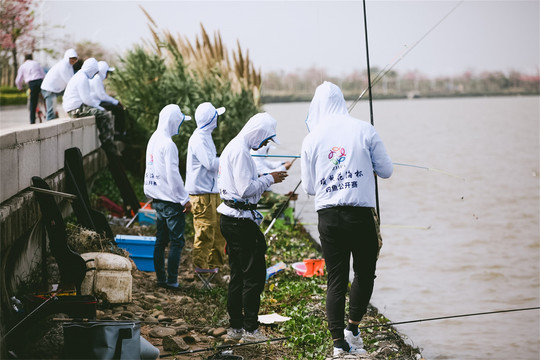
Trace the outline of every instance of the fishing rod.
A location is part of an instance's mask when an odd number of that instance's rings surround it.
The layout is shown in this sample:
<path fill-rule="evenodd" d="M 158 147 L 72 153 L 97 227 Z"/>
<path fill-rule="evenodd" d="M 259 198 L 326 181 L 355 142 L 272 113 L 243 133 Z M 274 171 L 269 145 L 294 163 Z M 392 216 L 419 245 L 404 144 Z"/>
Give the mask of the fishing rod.
<path fill-rule="evenodd" d="M 490 314 L 505 313 L 523 311 L 538 310 L 540 307 L 530 307 L 528 308 L 523 308 L 502 310 L 485 312 L 472 313 L 456 315 L 445 316 L 429 318 L 420 319 L 390 323 L 371 325 L 359 327 L 359 329 L 365 329 L 377 327 L 386 327 L 390 326 L 406 324 L 422 322 L 441 320 L 456 318 L 470 317 L 475 316 L 486 315 Z"/>
<path fill-rule="evenodd" d="M 370 87 L 376 84 L 393 68 L 411 51 L 423 40 L 433 31 L 453 12 L 466 0 L 462 0 L 457 4 L 447 13 L 433 26 L 422 36 L 409 48 L 406 48 L 401 54 L 397 56 L 397 60 L 395 60 L 392 64 L 388 63 L 376 76 L 373 83 L 369 84 L 368 86 L 351 105 L 348 110 L 350 113 L 352 110 Z M 369 64 L 368 66 L 368 75 L 369 73 Z"/>
<path fill-rule="evenodd" d="M 230 349 L 238 347 L 253 345 L 270 342 L 281 341 L 287 340 L 291 336 L 285 336 L 287 337 L 272 338 L 265 340 L 261 340 L 257 341 L 240 343 L 236 344 L 228 344 L 211 347 L 200 349 L 188 350 L 175 353 L 173 354 L 176 355 L 190 354 L 194 353 L 211 351 L 227 349 Z M 161 357 L 165 357 L 173 355 L 172 353 L 166 353 L 159 356 Z"/>
<path fill-rule="evenodd" d="M 127 224 L 127 225 L 124 226 L 127 228 L 133 223 L 133 221 L 137 218 L 138 214 L 138 211 Z M 141 208 L 144 209 L 145 209 L 147 205 L 151 203 L 153 199 L 151 199 Z"/>
<path fill-rule="evenodd" d="M 302 156 L 298 155 L 272 155 L 264 154 L 266 155 L 260 154 L 251 154 L 252 157 L 266 157 L 283 158 L 299 158 Z"/>
<path fill-rule="evenodd" d="M 438 172 L 454 177 L 464 179 L 463 177 L 450 173 L 440 169 L 429 167 L 423 166 L 404 163 L 398 162 L 394 162 L 391 164 L 398 166 L 410 167 L 422 169 L 429 171 L 433 171 Z M 250 156 L 257 157 L 264 157 L 285 158 L 292 158 L 296 159 L 302 157 L 299 155 L 263 155 L 253 154 Z"/>
<path fill-rule="evenodd" d="M 300 180 L 294 189 L 290 194 L 286 202 L 283 203 L 278 212 L 274 217 L 267 229 L 265 230 L 264 235 L 266 236 L 267 234 L 271 229 L 276 221 L 276 220 L 281 214 L 296 191 L 300 185 L 302 181 L 303 180 Z"/>
<path fill-rule="evenodd" d="M 363 0 L 364 23 L 365 37 L 366 57 L 367 65 L 368 85 L 369 97 L 370 119 L 371 125 L 374 126 L 373 108 L 372 97 L 372 88 L 370 66 L 370 62 L 368 40 L 367 15 L 366 8 L 366 0 Z M 378 183 L 378 179 L 376 175 L 374 175 L 375 192 L 376 200 L 377 222 L 378 220 L 379 225 L 381 221 L 379 200 Z"/>

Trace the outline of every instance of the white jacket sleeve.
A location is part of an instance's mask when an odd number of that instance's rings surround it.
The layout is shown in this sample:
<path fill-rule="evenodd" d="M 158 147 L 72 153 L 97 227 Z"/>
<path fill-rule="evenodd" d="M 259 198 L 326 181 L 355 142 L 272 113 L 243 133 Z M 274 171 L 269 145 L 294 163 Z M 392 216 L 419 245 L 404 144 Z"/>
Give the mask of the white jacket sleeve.
<path fill-rule="evenodd" d="M 255 196 L 260 197 L 268 188 L 268 187 L 274 183 L 274 178 L 270 175 L 261 176 L 255 179 L 252 178 L 253 174 L 252 175 L 251 167 L 253 162 L 249 153 L 247 152 L 242 154 L 235 159 L 241 163 L 239 164 L 233 164 L 233 177 L 236 183 L 236 187 L 239 193 L 242 198 L 247 198 Z"/>
<path fill-rule="evenodd" d="M 68 64 L 69 65 L 62 64 L 62 66 L 59 70 L 58 73 L 59 77 L 63 80 L 66 85 L 74 75 L 74 71 L 72 66 Z"/>
<path fill-rule="evenodd" d="M 91 85 L 92 89 L 91 90 L 95 93 L 95 97 L 101 102 L 108 102 L 113 104 L 116 105 L 118 104 L 118 100 L 108 95 L 105 90 L 103 83 L 103 81 L 99 75 L 96 75 L 91 81 Z"/>
<path fill-rule="evenodd" d="M 165 171 L 167 179 L 167 183 L 171 186 L 171 190 L 174 197 L 180 197 L 180 202 L 183 206 L 190 200 L 179 171 L 178 155 L 178 151 L 174 143 L 169 143 L 164 149 L 164 162 L 166 167 Z"/>
<path fill-rule="evenodd" d="M 99 105 L 99 100 L 91 96 L 90 88 L 90 84 L 89 81 L 80 81 L 77 86 L 80 98 L 85 105 L 97 108 L 100 110 L 105 110 L 104 108 Z"/>
<path fill-rule="evenodd" d="M 373 132 L 371 140 L 371 145 L 370 149 L 373 168 L 378 177 L 384 178 L 388 178 L 392 175 L 393 171 L 393 165 L 391 160 L 387 152 L 384 144 L 375 130 Z"/>
<path fill-rule="evenodd" d="M 194 146 L 193 150 L 196 157 L 200 162 L 204 168 L 205 168 L 209 171 L 216 171 L 219 166 L 219 160 L 216 155 L 211 153 L 211 149 L 208 149 L 204 144 L 200 144 L 200 146 Z"/>
<path fill-rule="evenodd" d="M 315 189 L 313 180 L 315 177 L 315 165 L 311 158 L 311 154 L 308 150 L 308 145 L 304 139 L 302 147 L 301 156 L 301 173 L 302 187 L 308 195 L 315 195 Z"/>

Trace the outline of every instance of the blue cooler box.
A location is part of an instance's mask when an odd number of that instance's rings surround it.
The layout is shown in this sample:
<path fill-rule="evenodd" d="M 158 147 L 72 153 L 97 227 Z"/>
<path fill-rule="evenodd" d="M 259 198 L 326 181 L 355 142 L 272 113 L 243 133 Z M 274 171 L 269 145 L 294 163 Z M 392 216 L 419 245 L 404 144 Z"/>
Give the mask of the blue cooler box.
<path fill-rule="evenodd" d="M 156 210 L 152 209 L 139 209 L 138 214 L 138 220 L 140 225 L 155 225 L 157 219 Z"/>
<path fill-rule="evenodd" d="M 154 272 L 153 253 L 156 237 L 146 236 L 124 235 L 115 235 L 115 241 L 118 246 L 119 247 L 128 251 L 132 260 L 134 261 L 138 269 L 142 271 Z"/>

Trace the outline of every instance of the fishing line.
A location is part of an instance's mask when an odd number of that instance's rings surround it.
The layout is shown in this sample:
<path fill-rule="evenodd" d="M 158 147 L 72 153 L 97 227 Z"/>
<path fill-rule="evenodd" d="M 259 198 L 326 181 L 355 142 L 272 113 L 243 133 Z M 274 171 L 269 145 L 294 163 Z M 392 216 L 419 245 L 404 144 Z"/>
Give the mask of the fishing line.
<path fill-rule="evenodd" d="M 417 168 L 422 169 L 429 171 L 439 172 L 440 173 L 457 178 L 464 180 L 465 180 L 465 178 L 458 175 L 447 172 L 443 170 L 434 168 L 410 164 L 393 162 L 394 165 L 400 166 Z"/>
<path fill-rule="evenodd" d="M 391 164 L 398 166 L 410 167 L 422 169 L 429 171 L 432 171 L 441 173 L 450 176 L 462 179 L 466 179 L 458 175 L 454 174 L 453 174 L 443 170 L 435 168 L 423 166 L 404 163 L 398 162 L 394 162 Z M 271 155 L 265 154 L 267 155 L 257 154 L 253 154 L 250 156 L 255 157 L 262 157 L 285 158 L 293 158 L 294 160 L 302 157 L 299 155 Z"/>
<path fill-rule="evenodd" d="M 421 37 L 409 48 L 400 55 L 399 54 L 397 60 L 394 61 L 390 67 L 388 67 L 388 64 L 378 73 L 372 83 L 368 84 L 368 88 L 365 89 L 360 95 L 351 105 L 348 110 L 350 113 L 352 110 L 363 96 L 367 90 L 374 85 L 392 69 L 396 65 L 411 51 L 423 40 L 433 31 L 453 12 L 466 0 L 462 0 L 458 3 L 445 15 L 432 27 Z M 369 64 L 368 66 L 368 83 L 369 81 Z"/>
<path fill-rule="evenodd" d="M 484 315 L 493 314 L 514 312 L 523 311 L 536 310 L 540 309 L 540 307 L 531 307 L 527 308 L 511 309 L 503 310 L 474 313 L 455 315 L 427 318 L 406 321 L 389 323 L 372 325 L 364 326 L 358 328 L 361 329 L 365 329 L 377 327 L 386 327 L 390 326 L 406 324 L 422 322 L 441 320 L 456 318 L 468 317 Z"/>

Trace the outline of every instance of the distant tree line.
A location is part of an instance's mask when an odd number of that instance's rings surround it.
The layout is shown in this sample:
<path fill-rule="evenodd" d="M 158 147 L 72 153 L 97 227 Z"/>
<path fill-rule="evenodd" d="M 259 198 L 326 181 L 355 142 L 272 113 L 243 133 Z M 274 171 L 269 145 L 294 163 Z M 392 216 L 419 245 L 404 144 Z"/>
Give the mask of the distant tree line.
<path fill-rule="evenodd" d="M 417 71 L 413 72 L 400 73 L 392 70 L 387 72 L 377 68 L 371 68 L 372 90 L 374 98 L 404 98 L 427 97 L 464 96 L 508 95 L 526 95 L 540 94 L 540 68 L 536 75 L 525 74 L 518 71 L 511 71 L 506 73 L 501 71 L 476 73 L 469 70 L 458 76 L 429 77 Z M 309 101 L 313 95 L 316 86 L 324 80 L 332 81 L 341 87 L 346 98 L 350 100 L 355 99 L 367 89 L 368 85 L 367 71 L 356 71 L 341 77 L 328 75 L 324 69 L 316 68 L 293 72 L 270 72 L 263 74 L 263 80 L 261 94 L 263 103 L 283 101 Z M 363 95 L 364 100 L 368 98 L 368 92 Z"/>

